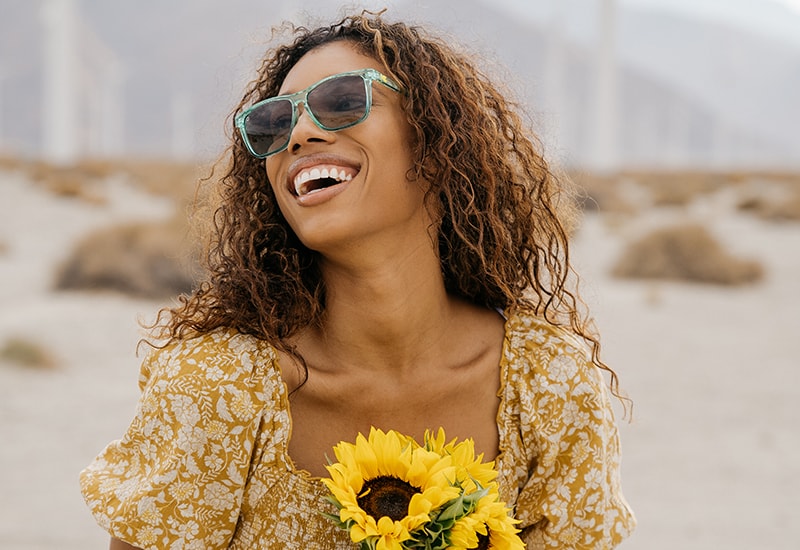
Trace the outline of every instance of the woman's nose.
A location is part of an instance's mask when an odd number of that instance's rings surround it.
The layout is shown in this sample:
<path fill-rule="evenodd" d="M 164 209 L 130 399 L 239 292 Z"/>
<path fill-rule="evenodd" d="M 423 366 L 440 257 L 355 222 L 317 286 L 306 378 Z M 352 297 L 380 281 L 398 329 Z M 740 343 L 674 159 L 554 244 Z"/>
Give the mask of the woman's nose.
<path fill-rule="evenodd" d="M 288 148 L 291 152 L 295 152 L 301 149 L 305 144 L 330 142 L 335 139 L 335 132 L 328 131 L 321 128 L 316 124 L 303 103 L 298 106 L 298 118 L 290 136 L 290 140 Z"/>

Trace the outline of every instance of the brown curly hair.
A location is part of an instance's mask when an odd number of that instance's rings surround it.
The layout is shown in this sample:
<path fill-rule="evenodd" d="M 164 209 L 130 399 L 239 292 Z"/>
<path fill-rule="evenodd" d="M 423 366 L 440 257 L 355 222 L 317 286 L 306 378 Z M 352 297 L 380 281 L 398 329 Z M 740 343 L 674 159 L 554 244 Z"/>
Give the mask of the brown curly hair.
<path fill-rule="evenodd" d="M 269 51 L 230 119 L 252 103 L 276 95 L 287 73 L 309 51 L 335 41 L 346 41 L 384 65 L 388 74 L 404 88 L 403 105 L 413 133 L 414 174 L 410 176 L 430 183 L 429 198 L 433 198 L 439 224 L 438 241 L 441 264 L 447 291 L 483 306 L 508 310 L 523 308 L 531 311 L 555 325 L 567 325 L 590 344 L 594 364 L 610 373 L 612 391 L 617 395 L 617 375 L 599 359 L 599 341 L 586 315 L 569 261 L 568 232 L 578 213 L 568 180 L 556 176 L 538 151 L 535 135 L 524 125 L 515 105 L 472 63 L 468 55 L 408 24 L 387 21 L 381 15 L 365 12 L 319 28 L 291 27 L 294 39 Z M 262 161 L 249 154 L 238 132 L 232 127 L 232 140 L 217 188 L 218 202 L 213 217 L 207 261 L 208 277 L 190 296 L 181 296 L 179 307 L 162 310 L 159 316 L 162 338 L 174 339 L 226 327 L 267 340 L 283 350 L 293 351 L 286 341 L 304 327 L 318 323 L 325 309 L 325 285 L 318 266 L 318 254 L 301 244 L 279 210 Z"/>

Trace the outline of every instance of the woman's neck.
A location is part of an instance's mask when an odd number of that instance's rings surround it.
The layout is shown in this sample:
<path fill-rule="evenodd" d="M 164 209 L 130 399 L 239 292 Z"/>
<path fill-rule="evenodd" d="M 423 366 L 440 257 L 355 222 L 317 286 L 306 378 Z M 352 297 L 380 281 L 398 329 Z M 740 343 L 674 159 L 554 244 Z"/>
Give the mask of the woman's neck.
<path fill-rule="evenodd" d="M 322 269 L 326 285 L 326 310 L 321 326 L 306 332 L 306 338 L 313 338 L 314 347 L 324 351 L 329 360 L 368 365 L 370 369 L 383 368 L 402 371 L 419 365 L 421 357 L 442 349 L 450 329 L 456 303 L 446 292 L 438 258 L 432 251 L 421 248 L 371 262 L 362 259 L 355 265 L 323 260 Z"/>

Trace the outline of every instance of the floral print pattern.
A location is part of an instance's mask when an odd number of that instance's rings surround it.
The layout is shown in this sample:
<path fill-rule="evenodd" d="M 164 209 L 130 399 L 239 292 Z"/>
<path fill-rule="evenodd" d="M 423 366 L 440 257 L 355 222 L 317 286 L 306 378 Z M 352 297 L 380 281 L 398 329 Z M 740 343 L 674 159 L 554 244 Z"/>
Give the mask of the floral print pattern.
<path fill-rule="evenodd" d="M 356 548 L 346 533 L 335 528 L 319 511 L 332 512 L 334 507 L 325 500 L 327 490 L 319 479 L 295 468 L 287 452 L 291 429 L 287 394 L 274 349 L 265 342 L 235 332 L 222 330 L 152 351 L 142 364 L 140 387 L 142 392 L 136 415 L 122 439 L 112 442 L 80 475 L 82 494 L 99 524 L 117 538 L 144 549 L 280 549 L 290 547 L 341 550 Z M 508 317 L 501 369 L 501 402 L 497 417 L 501 452 L 497 459 L 501 500 L 513 505 L 528 548 L 606 549 L 616 546 L 633 528 L 635 520 L 621 492 L 619 476 L 619 441 L 609 396 L 600 372 L 591 362 L 585 347 L 577 337 L 528 314 L 519 313 Z"/>

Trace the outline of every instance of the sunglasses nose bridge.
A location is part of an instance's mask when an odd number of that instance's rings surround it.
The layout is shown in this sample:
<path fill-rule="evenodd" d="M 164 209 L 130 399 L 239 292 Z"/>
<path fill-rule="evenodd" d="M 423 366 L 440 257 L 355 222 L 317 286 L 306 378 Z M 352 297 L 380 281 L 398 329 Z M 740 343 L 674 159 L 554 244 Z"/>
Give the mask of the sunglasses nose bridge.
<path fill-rule="evenodd" d="M 316 117 L 311 109 L 307 106 L 307 98 L 300 98 L 294 103 L 295 115 L 295 120 L 292 132 L 306 119 L 311 122 L 312 125 L 318 128 L 322 129 L 317 121 Z"/>
<path fill-rule="evenodd" d="M 293 125 L 288 136 L 287 146 L 290 150 L 294 150 L 300 145 L 314 141 L 326 141 L 332 139 L 330 136 L 331 131 L 323 127 L 307 104 L 307 98 L 299 98 L 294 102 L 295 116 Z"/>
<path fill-rule="evenodd" d="M 306 105 L 307 101 L 307 97 L 299 97 L 294 102 L 294 107 L 297 111 L 297 118 L 306 111 L 307 107 Z"/>

